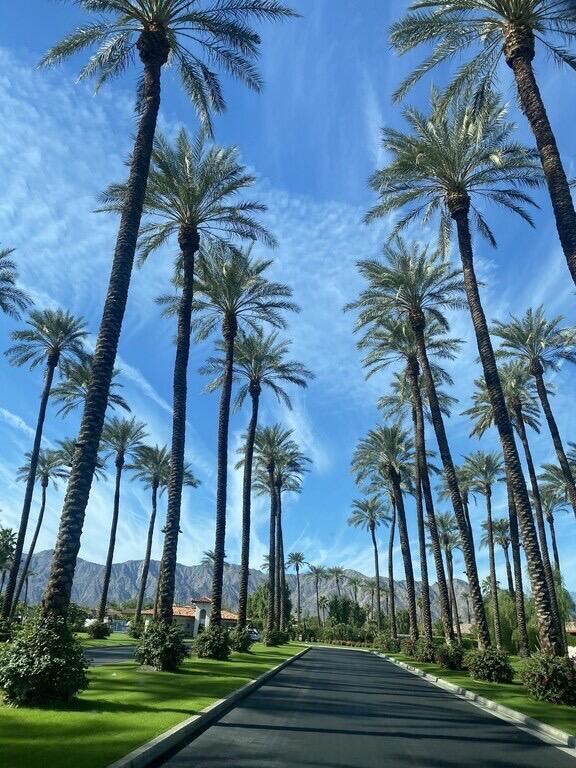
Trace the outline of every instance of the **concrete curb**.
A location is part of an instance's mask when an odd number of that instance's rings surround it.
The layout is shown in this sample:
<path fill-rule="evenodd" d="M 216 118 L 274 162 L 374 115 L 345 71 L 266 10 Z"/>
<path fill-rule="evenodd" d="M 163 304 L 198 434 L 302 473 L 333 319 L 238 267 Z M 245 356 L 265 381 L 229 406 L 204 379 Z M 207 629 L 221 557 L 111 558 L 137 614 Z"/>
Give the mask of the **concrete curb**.
<path fill-rule="evenodd" d="M 280 671 L 308 652 L 310 648 L 306 647 L 288 659 L 264 673 L 256 679 L 252 680 L 223 699 L 218 700 L 204 709 L 148 742 L 140 746 L 124 757 L 107 766 L 107 768 L 146 768 L 169 754 L 186 745 L 212 724 L 241 700 L 261 686 Z"/>
<path fill-rule="evenodd" d="M 400 667 L 424 679 L 442 689 L 458 696 L 475 704 L 502 719 L 528 729 L 535 735 L 543 740 L 552 739 L 560 745 L 572 748 L 576 748 L 576 736 L 546 724 L 507 707 L 485 698 L 468 690 L 405 663 L 385 654 L 375 652 L 375 654 Z"/>

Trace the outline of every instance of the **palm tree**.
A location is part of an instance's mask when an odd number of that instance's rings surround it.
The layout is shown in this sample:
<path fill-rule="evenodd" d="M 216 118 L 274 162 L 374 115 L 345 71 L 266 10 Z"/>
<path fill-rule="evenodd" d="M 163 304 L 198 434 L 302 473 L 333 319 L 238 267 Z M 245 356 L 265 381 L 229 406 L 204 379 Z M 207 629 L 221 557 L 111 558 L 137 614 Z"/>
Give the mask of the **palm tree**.
<path fill-rule="evenodd" d="M 377 625 L 379 632 L 381 628 L 380 574 L 379 571 L 379 556 L 376 535 L 376 530 L 380 525 L 389 524 L 391 519 L 389 511 L 379 496 L 374 495 L 363 499 L 357 499 L 352 502 L 352 513 L 348 520 L 348 525 L 355 527 L 360 527 L 366 529 L 369 533 L 372 541 L 374 560 L 376 591 L 376 607 Z M 357 602 L 356 593 L 355 600 Z"/>
<path fill-rule="evenodd" d="M 452 624 L 450 618 L 448 592 L 436 526 L 426 450 L 423 401 L 421 387 L 420 367 L 418 361 L 418 346 L 411 326 L 406 320 L 380 316 L 374 328 L 370 327 L 358 345 L 369 350 L 364 361 L 369 376 L 395 361 L 401 361 L 405 370 L 404 377 L 405 387 L 401 383 L 391 398 L 381 398 L 379 405 L 386 412 L 399 414 L 408 405 L 411 412 L 416 453 L 414 485 L 419 542 L 420 564 L 423 599 L 424 632 L 428 641 L 432 642 L 432 625 L 425 534 L 425 524 L 422 505 L 422 497 L 426 506 L 428 527 L 430 531 L 438 583 L 442 618 L 447 643 L 453 640 Z M 446 338 L 437 322 L 433 321 L 425 327 L 425 343 L 430 354 L 445 359 L 453 359 L 459 346 L 459 340 Z M 451 378 L 439 365 L 432 363 L 432 374 L 436 385 L 441 382 L 451 384 Z M 364 295 L 358 326 L 363 327 L 369 319 L 365 311 L 376 298 L 376 313 L 379 297 L 366 300 Z M 444 395 L 444 401 L 440 402 L 440 394 L 437 390 L 442 413 L 449 416 L 449 399 Z"/>
<path fill-rule="evenodd" d="M 224 148 L 208 144 L 206 135 L 201 130 L 193 141 L 182 128 L 173 147 L 164 136 L 156 136 L 144 204 L 145 223 L 140 233 L 140 263 L 144 263 L 152 253 L 173 239 L 177 239 L 179 248 L 176 285 L 179 290 L 179 298 L 170 305 L 177 318 L 176 354 L 173 375 L 172 462 L 168 493 L 167 535 L 165 541 L 169 549 L 167 557 L 171 563 L 176 563 L 177 541 L 175 533 L 179 527 L 185 446 L 187 381 L 194 286 L 195 259 L 201 245 L 205 248 L 212 244 L 225 244 L 235 238 L 264 241 L 268 245 L 275 245 L 274 239 L 256 219 L 267 208 L 257 201 L 241 199 L 239 195 L 255 184 L 255 179 L 240 162 L 237 147 Z M 112 185 L 102 198 L 105 210 L 121 210 L 127 193 L 127 185 Z M 163 582 L 172 593 L 163 602 L 167 619 L 173 602 L 173 578 Z"/>
<path fill-rule="evenodd" d="M 28 598 L 29 580 L 33 576 L 37 575 L 35 571 L 29 569 L 23 574 L 24 586 L 24 592 L 23 605 L 26 606 Z"/>
<path fill-rule="evenodd" d="M 494 543 L 500 545 L 504 552 L 506 567 L 508 590 L 510 595 L 514 600 L 515 592 L 509 553 L 510 545 L 511 544 L 509 519 L 501 518 L 493 520 L 493 533 Z"/>
<path fill-rule="evenodd" d="M 233 381 L 235 340 L 239 331 L 254 330 L 263 322 L 278 327 L 285 327 L 284 311 L 296 311 L 297 307 L 290 299 L 291 289 L 284 285 L 267 279 L 265 273 L 273 262 L 269 260 L 252 258 L 250 254 L 221 247 L 213 247 L 199 257 L 195 287 L 196 298 L 193 303 L 193 311 L 197 314 L 193 324 L 197 340 L 206 340 L 220 325 L 224 344 L 225 363 L 221 377 L 207 387 L 209 392 L 219 386 L 221 390 L 218 429 L 215 551 L 217 555 L 213 578 L 211 623 L 219 624 L 222 594 L 222 555 L 225 537 L 228 458 L 228 440 L 230 409 Z"/>
<path fill-rule="evenodd" d="M 303 553 L 299 552 L 292 552 L 288 554 L 287 565 L 294 568 L 296 573 L 297 587 L 297 621 L 299 626 L 301 622 L 301 598 L 300 575 L 300 570 L 303 565 L 305 565 L 305 557 Z"/>
<path fill-rule="evenodd" d="M 462 641 L 461 629 L 454 584 L 454 577 L 453 558 L 455 549 L 461 549 L 461 540 L 458 526 L 454 515 L 450 513 L 437 513 L 437 524 L 441 546 L 445 554 L 451 602 L 451 616 L 456 629 L 458 641 Z"/>
<path fill-rule="evenodd" d="M 216 555 L 214 550 L 205 550 L 200 564 L 206 567 L 213 571 L 215 565 L 216 559 Z M 224 559 L 224 565 L 227 566 L 228 564 Z M 226 558 L 226 553 L 224 553 L 224 558 Z"/>
<path fill-rule="evenodd" d="M 471 622 L 470 600 L 470 593 L 466 591 L 462 593 L 462 598 L 465 600 L 467 613 L 467 623 L 470 624 Z"/>
<path fill-rule="evenodd" d="M 359 591 L 362 587 L 363 583 L 363 579 L 359 576 L 352 575 L 347 578 L 348 585 L 352 591 L 353 601 L 358 604 L 358 597 Z"/>
<path fill-rule="evenodd" d="M 471 490 L 484 496 L 486 501 L 486 510 L 485 539 L 489 554 L 490 579 L 494 613 L 494 625 L 495 639 L 498 649 L 502 644 L 502 638 L 498 596 L 496 581 L 494 542 L 492 511 L 492 489 L 495 484 L 503 480 L 503 473 L 504 469 L 502 460 L 498 452 L 474 451 L 465 458 L 464 467 L 470 479 Z"/>
<path fill-rule="evenodd" d="M 92 376 L 92 356 L 86 355 L 80 359 L 68 361 L 63 368 L 63 378 L 52 389 L 50 394 L 54 401 L 61 404 L 58 415 L 67 416 L 85 403 Z M 127 402 L 117 391 L 123 386 L 115 380 L 120 374 L 120 370 L 116 367 L 113 372 L 108 397 L 108 405 L 110 409 L 121 408 L 127 412 L 131 410 Z"/>
<path fill-rule="evenodd" d="M 0 594 L 2 594 L 4 587 L 5 577 L 11 566 L 16 545 L 16 533 L 10 528 L 0 526 L 0 569 L 1 573 L 0 590 Z"/>
<path fill-rule="evenodd" d="M 5 351 L 10 363 L 17 366 L 27 366 L 31 369 L 44 364 L 44 385 L 41 395 L 33 445 L 30 455 L 29 468 L 15 552 L 2 607 L 2 617 L 7 618 L 10 614 L 28 523 L 33 495 L 44 424 L 48 402 L 55 374 L 69 361 L 81 357 L 84 352 L 83 342 L 87 335 L 84 320 L 60 309 L 32 310 L 27 321 L 27 328 L 12 332 L 11 337 L 15 344 Z"/>
<path fill-rule="evenodd" d="M 538 185 L 541 174 L 532 150 L 511 141 L 514 125 L 505 119 L 505 111 L 493 95 L 488 95 L 479 109 L 457 100 L 447 108 L 433 92 L 431 113 L 427 116 L 415 110 L 404 111 L 411 128 L 410 134 L 384 128 L 384 148 L 393 154 L 390 164 L 372 176 L 372 186 L 379 192 L 380 201 L 367 218 L 375 218 L 409 206 L 395 227 L 398 231 L 415 219 L 439 215 L 443 242 L 447 248 L 453 221 L 456 226 L 466 294 L 484 375 L 493 409 L 508 476 L 512 485 L 534 595 L 541 647 L 560 653 L 562 643 L 557 630 L 533 521 L 530 502 L 498 374 L 495 357 L 475 275 L 470 226 L 470 215 L 479 232 L 494 246 L 495 239 L 478 204 L 492 201 L 532 223 L 526 207 L 534 203 L 522 188 Z M 472 595 L 476 594 L 476 585 L 470 583 Z M 481 627 L 482 642 L 486 639 Z"/>
<path fill-rule="evenodd" d="M 321 620 L 320 607 L 321 600 L 319 590 L 321 581 L 327 578 L 326 568 L 322 566 L 308 564 L 310 574 L 314 577 L 316 601 L 317 615 L 318 625 L 321 626 L 322 622 Z"/>
<path fill-rule="evenodd" d="M 557 371 L 565 360 L 576 364 L 576 327 L 561 328 L 563 318 L 559 316 L 548 320 L 545 316 L 543 305 L 534 310 L 528 309 L 523 317 L 511 317 L 508 322 L 494 321 L 491 332 L 502 340 L 499 354 L 512 358 L 523 365 L 534 378 L 538 395 L 550 432 L 558 460 L 563 472 L 569 498 L 576 516 L 576 487 L 573 474 L 565 452 L 557 424 L 550 403 L 544 377 L 546 371 Z"/>
<path fill-rule="evenodd" d="M 114 417 L 105 423 L 102 433 L 102 447 L 109 456 L 114 455 L 115 471 L 115 489 L 113 510 L 107 556 L 103 578 L 103 583 L 98 613 L 98 621 L 103 622 L 106 614 L 108 592 L 112 568 L 120 506 L 121 479 L 126 460 L 133 460 L 136 456 L 137 452 L 146 436 L 145 425 L 134 418 L 129 419 Z"/>
<path fill-rule="evenodd" d="M 446 100 L 459 92 L 467 97 L 473 92 L 480 103 L 496 77 L 497 66 L 502 56 L 513 72 L 522 109 L 527 118 L 535 138 L 553 209 L 560 240 L 572 277 L 576 283 L 576 215 L 566 174 L 532 66 L 537 41 L 542 50 L 551 55 L 556 63 L 576 68 L 576 60 L 567 45 L 576 40 L 576 8 L 571 0 L 555 0 L 549 3 L 538 0 L 418 0 L 413 5 L 413 11 L 391 27 L 391 42 L 402 54 L 422 44 L 435 43 L 435 47 L 424 62 L 419 65 L 398 89 L 396 95 L 401 96 L 417 81 L 434 67 L 470 48 L 481 49 L 460 66 L 446 94 Z"/>
<path fill-rule="evenodd" d="M 410 634 L 413 639 L 418 638 L 418 624 L 415 586 L 403 495 L 403 484 L 411 485 L 411 477 L 414 461 L 414 445 L 407 432 L 398 423 L 390 426 L 381 426 L 370 431 L 367 436 L 359 441 L 352 458 L 352 470 L 356 477 L 357 482 L 362 483 L 371 478 L 384 480 L 394 501 L 399 531 L 402 556 L 404 566 L 410 623 Z"/>
<path fill-rule="evenodd" d="M 44 65 L 58 64 L 74 54 L 96 46 L 97 50 L 81 70 L 80 77 L 95 76 L 98 86 L 123 72 L 134 61 L 136 49 L 143 68 L 143 75 L 138 85 L 137 104 L 139 117 L 105 304 L 95 349 L 91 381 L 81 422 L 79 445 L 67 490 L 57 542 L 44 602 L 44 612 L 65 614 L 68 606 L 81 533 L 107 407 L 107 400 L 129 288 L 146 190 L 160 101 L 161 72 L 168 59 L 176 66 L 186 93 L 192 101 L 204 130 L 211 131 L 210 111 L 224 111 L 225 105 L 216 67 L 256 90 L 260 90 L 261 82 L 255 64 L 261 40 L 251 24 L 295 15 L 275 0 L 254 0 L 246 2 L 207 0 L 201 9 L 181 0 L 80 0 L 81 7 L 98 20 L 82 26 L 51 49 L 42 60 Z M 168 598 L 171 586 L 166 584 Z M 171 539 L 174 526 L 170 523 Z"/>
<path fill-rule="evenodd" d="M 20 319 L 21 315 L 32 303 L 28 295 L 21 289 L 17 286 L 18 276 L 15 262 L 10 257 L 14 253 L 14 249 L 0 248 L 0 311 L 9 316 L 16 319 Z"/>
<path fill-rule="evenodd" d="M 246 434 L 244 446 L 244 456 L 242 532 L 239 597 L 239 625 L 245 627 L 248 591 L 252 477 L 254 445 L 261 394 L 263 389 L 269 388 L 279 401 L 291 409 L 291 401 L 283 385 L 287 383 L 302 387 L 307 387 L 307 380 L 314 375 L 299 362 L 287 359 L 289 350 L 289 343 L 278 339 L 278 333 L 274 331 L 267 334 L 262 328 L 256 328 L 253 333 L 237 335 L 234 347 L 233 380 L 242 382 L 235 401 L 235 409 L 239 411 L 249 394 L 251 402 L 251 416 Z M 216 374 L 218 378 L 212 385 L 220 386 L 223 379 L 227 359 L 222 354 L 218 357 L 210 358 L 203 369 L 207 373 Z M 223 344 L 219 343 L 218 348 L 221 353 L 225 352 Z"/>
<path fill-rule="evenodd" d="M 555 566 L 557 573 L 560 573 L 560 562 L 557 544 L 554 520 L 554 516 L 556 512 L 562 511 L 566 511 L 566 503 L 557 489 L 547 486 L 543 486 L 541 490 L 541 498 L 542 508 L 544 515 L 549 527 Z"/>
<path fill-rule="evenodd" d="M 326 611 L 329 606 L 329 600 L 326 595 L 322 595 L 319 600 L 319 606 L 322 613 L 322 622 L 325 623 L 326 619 Z"/>
<path fill-rule="evenodd" d="M 333 566 L 326 569 L 327 576 L 333 579 L 335 584 L 338 597 L 342 596 L 341 595 L 341 584 L 342 580 L 346 578 L 344 568 L 337 566 Z"/>
<path fill-rule="evenodd" d="M 31 562 L 42 525 L 47 501 L 47 490 L 51 482 L 56 489 L 58 480 L 66 479 L 68 475 L 66 468 L 63 462 L 61 453 L 57 450 L 40 449 L 36 472 L 36 480 L 41 484 L 41 502 L 35 529 L 32 539 L 28 547 L 28 552 L 21 571 L 20 578 L 13 597 L 11 615 L 13 616 L 26 578 L 29 571 Z M 29 477 L 31 454 L 27 453 L 28 462 L 18 470 L 17 479 L 26 482 Z"/>

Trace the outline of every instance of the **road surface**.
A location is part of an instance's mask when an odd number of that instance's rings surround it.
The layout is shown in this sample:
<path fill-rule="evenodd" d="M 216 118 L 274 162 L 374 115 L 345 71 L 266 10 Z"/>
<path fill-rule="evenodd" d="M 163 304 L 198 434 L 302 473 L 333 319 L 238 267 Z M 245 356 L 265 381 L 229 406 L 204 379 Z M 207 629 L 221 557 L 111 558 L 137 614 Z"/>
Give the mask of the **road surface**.
<path fill-rule="evenodd" d="M 187 746 L 163 764 L 165 768 L 576 768 L 576 760 L 564 752 L 371 654 L 357 651 L 316 648 L 279 673 Z"/>
<path fill-rule="evenodd" d="M 85 648 L 85 655 L 91 666 L 98 666 L 110 664 L 115 664 L 121 662 L 134 662 L 135 645 L 130 646 L 113 646 L 93 648 Z"/>

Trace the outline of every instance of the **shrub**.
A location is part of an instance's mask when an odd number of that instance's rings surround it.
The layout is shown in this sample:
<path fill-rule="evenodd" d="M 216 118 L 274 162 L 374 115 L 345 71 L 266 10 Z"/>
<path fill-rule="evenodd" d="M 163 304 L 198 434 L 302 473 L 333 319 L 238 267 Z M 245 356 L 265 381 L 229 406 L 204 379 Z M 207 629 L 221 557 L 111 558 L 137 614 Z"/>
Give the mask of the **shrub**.
<path fill-rule="evenodd" d="M 139 639 L 143 636 L 144 632 L 144 623 L 142 620 L 138 621 L 133 620 L 129 622 L 127 632 L 129 636 L 135 639 Z"/>
<path fill-rule="evenodd" d="M 495 648 L 488 648 L 483 650 L 477 650 L 469 652 L 466 656 L 465 663 L 471 677 L 477 680 L 481 680 L 502 683 L 510 683 L 514 675 L 513 669 L 506 654 L 502 651 Z"/>
<path fill-rule="evenodd" d="M 521 679 L 532 698 L 542 701 L 558 704 L 576 705 L 576 664 L 568 657 L 556 657 L 546 653 L 540 652 L 525 662 L 521 675 Z"/>
<path fill-rule="evenodd" d="M 15 628 L 14 624 L 8 619 L 0 619 L 0 642 L 7 642 L 11 640 L 13 636 Z"/>
<path fill-rule="evenodd" d="M 253 643 L 249 632 L 246 628 L 236 627 L 230 631 L 228 635 L 230 646 L 232 650 L 241 653 L 248 653 Z"/>
<path fill-rule="evenodd" d="M 462 645 L 456 643 L 452 645 L 443 644 L 435 649 L 434 660 L 441 668 L 451 670 L 460 670 L 464 669 L 464 649 Z"/>
<path fill-rule="evenodd" d="M 194 643 L 194 650 L 199 658 L 208 658 L 220 660 L 226 660 L 229 658 L 231 651 L 230 641 L 227 631 L 218 625 L 211 625 L 198 636 Z"/>
<path fill-rule="evenodd" d="M 401 652 L 405 655 L 410 657 L 414 657 L 416 652 L 416 641 L 411 638 L 404 638 L 400 643 Z"/>
<path fill-rule="evenodd" d="M 397 638 L 393 638 L 389 632 L 381 632 L 375 637 L 374 644 L 377 649 L 384 653 L 398 653 L 400 650 L 400 642 Z"/>
<path fill-rule="evenodd" d="M 62 617 L 50 617 L 34 616 L 24 622 L 15 635 L 13 641 L 0 652 L 0 686 L 4 691 L 4 698 L 8 703 L 16 705 L 33 705 L 51 701 L 68 701 L 89 684 L 86 673 L 87 664 L 82 647 Z"/>
<path fill-rule="evenodd" d="M 288 634 L 280 630 L 270 630 L 265 633 L 263 638 L 265 645 L 270 646 L 275 646 L 283 644 L 289 641 Z"/>
<path fill-rule="evenodd" d="M 164 671 L 175 671 L 182 663 L 185 657 L 190 654 L 184 642 L 182 633 L 177 626 L 165 621 L 155 621 L 150 624 L 140 639 L 135 652 L 136 661 L 140 664 L 150 666 L 157 670 Z"/>
<path fill-rule="evenodd" d="M 432 642 L 428 641 L 424 638 L 421 638 L 415 642 L 414 656 L 417 661 L 423 663 L 432 663 L 435 659 L 435 648 Z"/>
<path fill-rule="evenodd" d="M 93 621 L 86 627 L 86 631 L 91 638 L 96 639 L 103 639 L 109 637 L 111 633 L 110 627 L 107 623 L 98 621 Z"/>

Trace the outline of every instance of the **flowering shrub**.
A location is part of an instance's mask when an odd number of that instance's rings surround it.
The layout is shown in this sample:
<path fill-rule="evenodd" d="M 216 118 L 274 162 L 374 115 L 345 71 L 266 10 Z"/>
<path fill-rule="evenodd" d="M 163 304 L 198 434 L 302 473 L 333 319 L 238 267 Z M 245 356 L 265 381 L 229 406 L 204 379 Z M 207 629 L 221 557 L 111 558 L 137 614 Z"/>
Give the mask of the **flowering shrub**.
<path fill-rule="evenodd" d="M 514 675 L 513 669 L 506 654 L 502 651 L 495 648 L 488 648 L 483 650 L 477 650 L 469 652 L 465 659 L 465 665 L 473 679 L 502 683 L 511 683 Z"/>
<path fill-rule="evenodd" d="M 521 679 L 532 698 L 550 703 L 576 705 L 576 665 L 573 659 L 565 657 L 559 657 L 544 653 L 537 653 L 525 662 L 521 675 Z"/>

